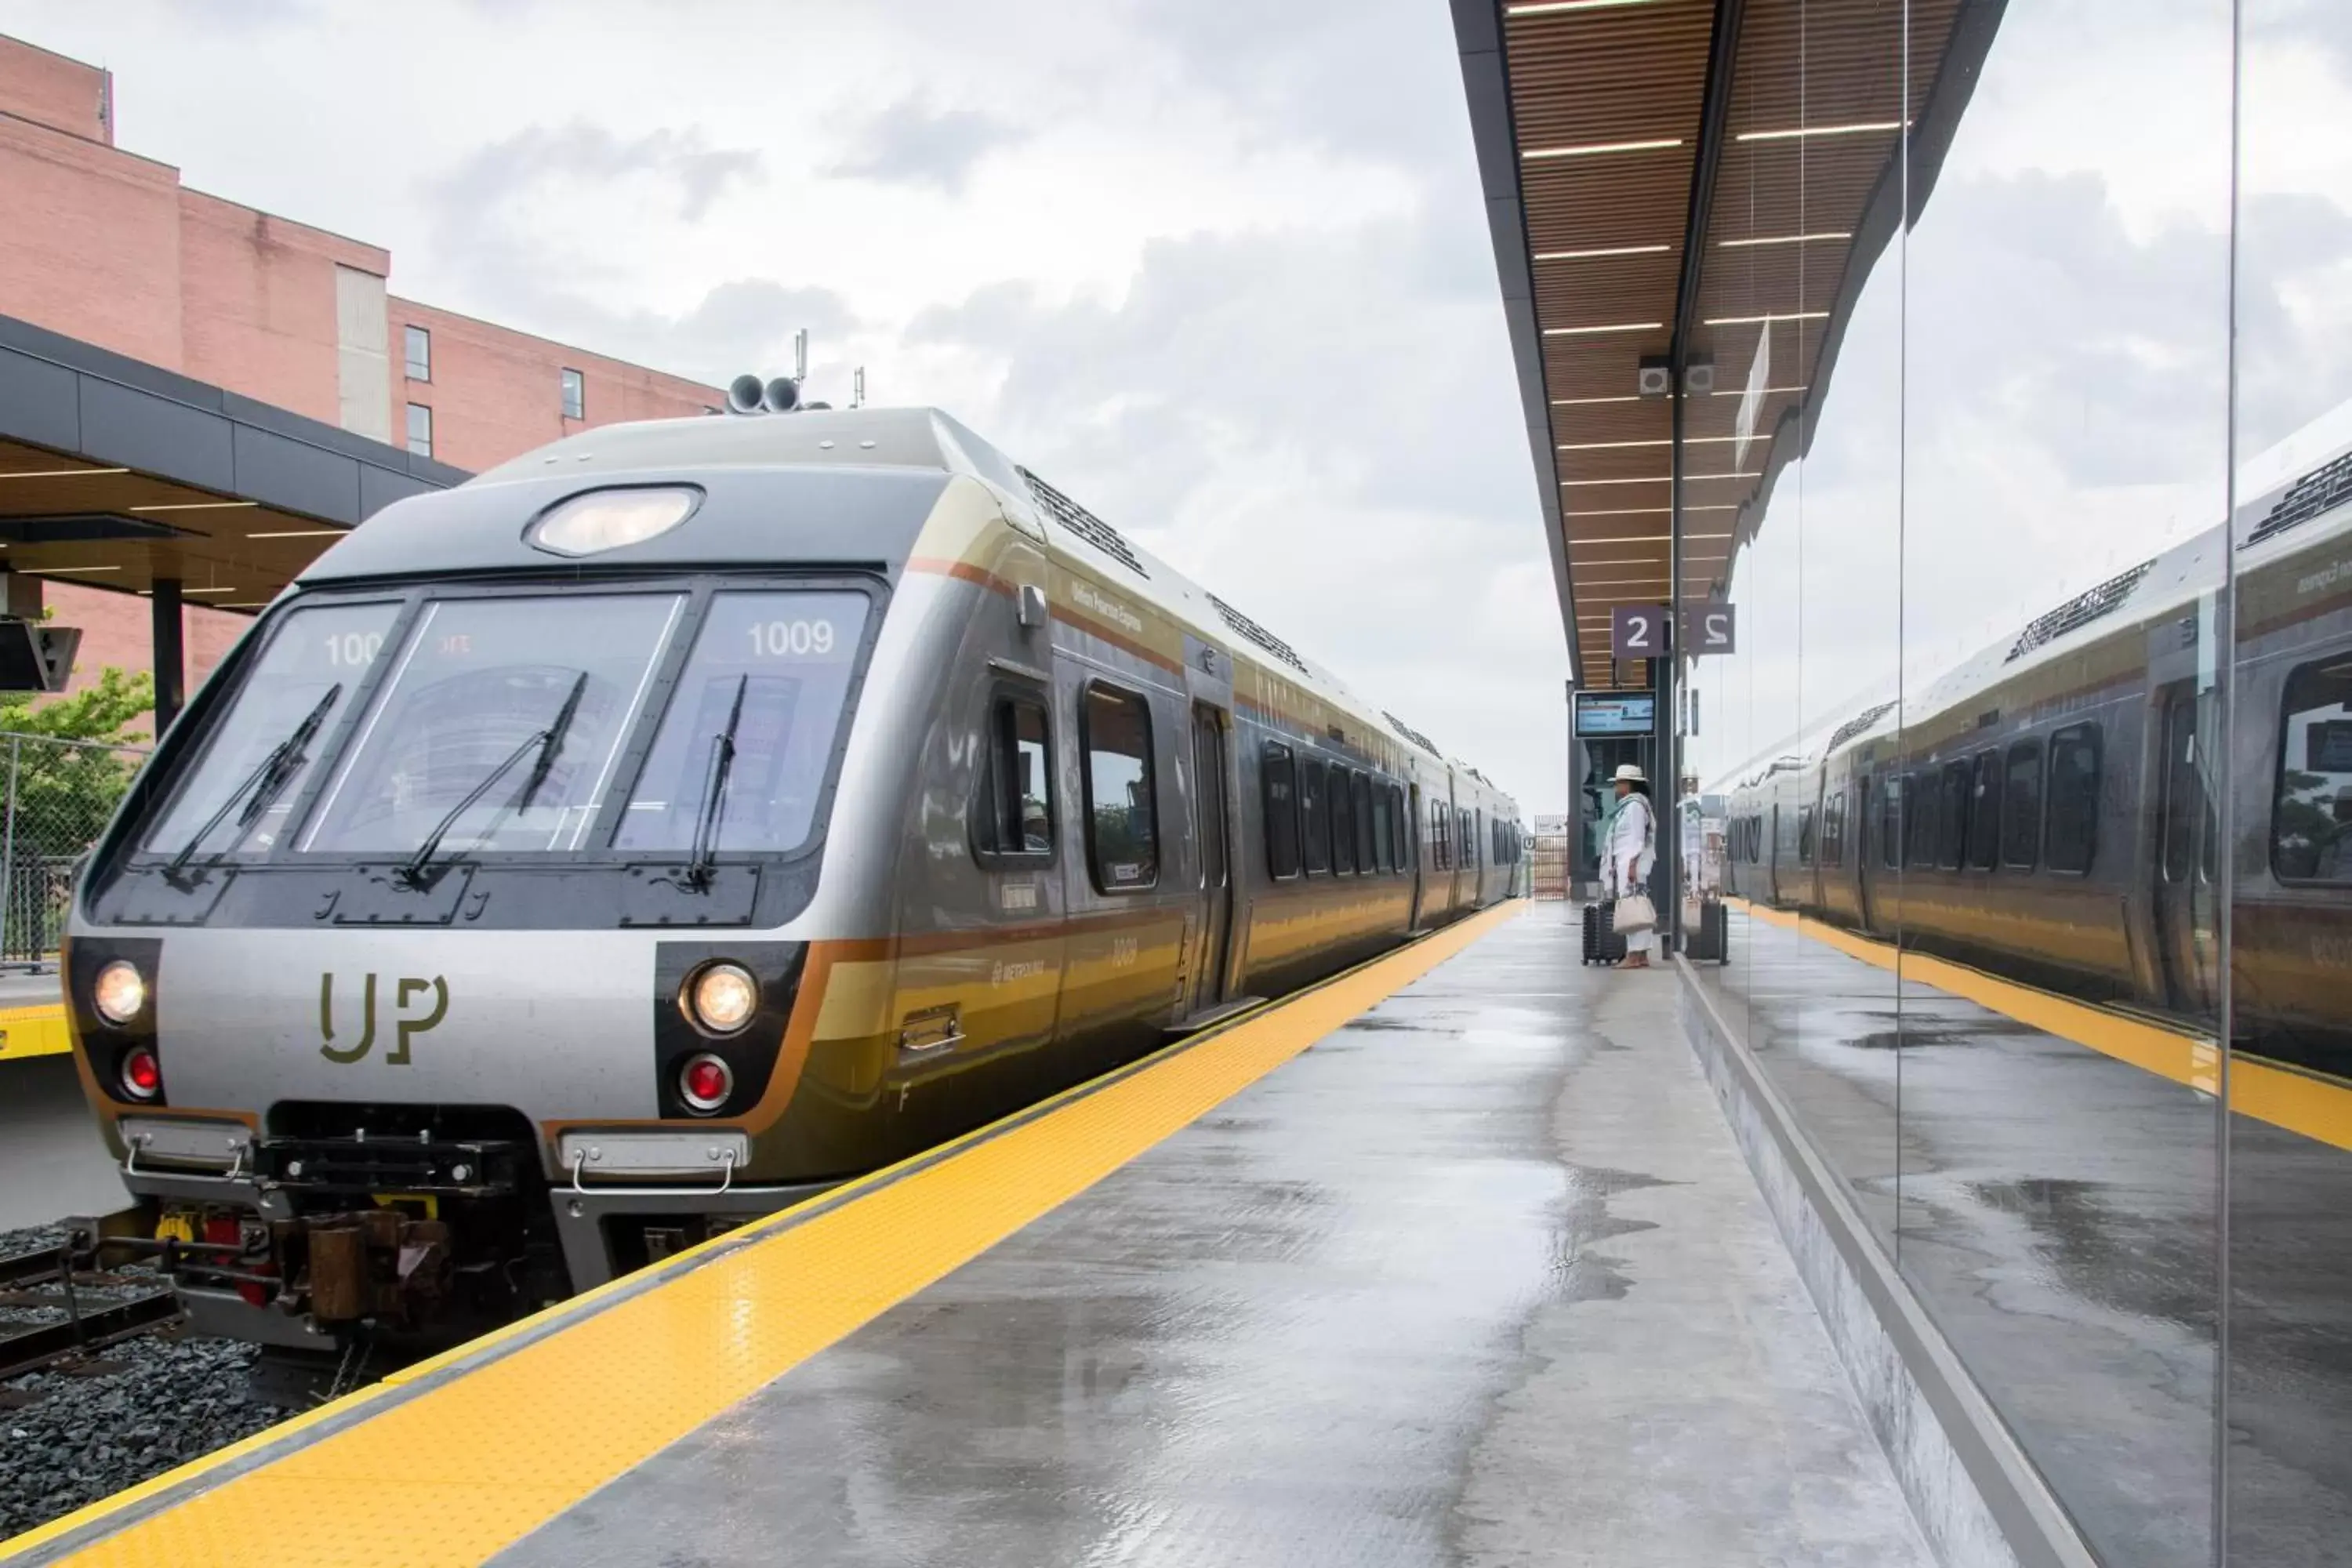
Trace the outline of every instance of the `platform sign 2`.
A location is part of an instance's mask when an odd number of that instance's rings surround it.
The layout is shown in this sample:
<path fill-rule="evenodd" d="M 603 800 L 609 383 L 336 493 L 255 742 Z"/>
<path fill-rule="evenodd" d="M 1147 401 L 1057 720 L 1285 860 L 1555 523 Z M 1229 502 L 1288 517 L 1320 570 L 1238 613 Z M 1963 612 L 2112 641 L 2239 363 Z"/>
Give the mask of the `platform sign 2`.
<path fill-rule="evenodd" d="M 1683 647 L 1692 658 L 1736 653 L 1736 616 L 1734 606 L 1727 604 L 1709 604 L 1685 611 Z"/>
<path fill-rule="evenodd" d="M 1611 635 L 1612 658 L 1617 659 L 1652 658 L 1664 657 L 1669 649 L 1669 613 L 1664 605 L 1622 605 L 1612 606 Z"/>

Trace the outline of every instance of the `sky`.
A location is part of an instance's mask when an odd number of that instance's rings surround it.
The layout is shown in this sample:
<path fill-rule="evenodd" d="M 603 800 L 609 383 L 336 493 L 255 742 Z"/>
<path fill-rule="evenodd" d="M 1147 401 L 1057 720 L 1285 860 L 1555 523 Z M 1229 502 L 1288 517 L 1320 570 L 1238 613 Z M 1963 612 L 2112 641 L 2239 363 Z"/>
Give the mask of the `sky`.
<path fill-rule="evenodd" d="M 890 0 L 865 5 L 726 0 L 420 0 L 364 7 L 316 0 L 0 0 L 0 30 L 115 71 L 118 145 L 178 166 L 187 185 L 388 247 L 394 293 L 713 383 L 788 371 L 793 331 L 812 332 L 812 396 L 845 403 L 852 370 L 864 366 L 871 403 L 940 405 L 1514 793 L 1528 816 L 1559 810 L 1565 794 L 1564 647 L 1446 8 L 1433 0 Z"/>

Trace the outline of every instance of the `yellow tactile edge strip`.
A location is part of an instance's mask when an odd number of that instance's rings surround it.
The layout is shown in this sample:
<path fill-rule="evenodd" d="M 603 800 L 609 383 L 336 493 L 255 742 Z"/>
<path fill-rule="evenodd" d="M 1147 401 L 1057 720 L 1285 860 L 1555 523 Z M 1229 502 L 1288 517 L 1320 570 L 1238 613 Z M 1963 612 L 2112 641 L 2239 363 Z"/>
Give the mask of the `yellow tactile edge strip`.
<path fill-rule="evenodd" d="M 1900 977 L 1972 1002 L 2025 1025 L 2210 1095 L 2220 1090 L 2221 1058 L 2213 1037 L 2167 1027 L 1997 977 L 1972 967 L 1916 952 L 1900 953 Z M 2230 1093 L 2232 1111 L 2340 1149 L 2352 1150 L 2352 1085 L 2239 1053 L 2230 1065 Z M 1726 900 L 1751 917 L 1797 932 L 1884 970 L 1896 971 L 1899 955 L 1894 945 L 1805 917 L 1740 900 Z"/>
<path fill-rule="evenodd" d="M 688 1252 L 660 1269 L 602 1289 L 19 1538 L 0 1552 L 16 1556 L 58 1542 L 72 1564 L 170 1565 L 242 1562 L 257 1550 L 313 1568 L 415 1568 L 477 1563 L 854 1330 L 1080 1192 L 1469 945 L 1522 907 L 1514 903 L 1473 917 L 1319 985 L 937 1152 L 854 1184 L 851 1200 L 786 1214 Z M 288 1435 L 359 1415 L 293 1446 Z M 280 1450 L 241 1470 L 236 1462 L 266 1448 Z"/>
<path fill-rule="evenodd" d="M 0 1061 L 67 1053 L 70 1048 L 70 1039 L 62 1003 L 0 1009 Z"/>

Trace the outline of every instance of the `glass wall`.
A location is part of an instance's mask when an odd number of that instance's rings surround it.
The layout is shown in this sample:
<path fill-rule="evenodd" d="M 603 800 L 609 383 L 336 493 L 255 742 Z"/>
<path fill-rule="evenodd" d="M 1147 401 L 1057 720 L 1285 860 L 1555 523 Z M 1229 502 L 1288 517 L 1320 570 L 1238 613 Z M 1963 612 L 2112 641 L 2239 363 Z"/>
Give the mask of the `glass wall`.
<path fill-rule="evenodd" d="M 2298 1565 L 2352 1561 L 2352 5 L 2305 0 L 1748 0 L 1707 232 L 1695 353 L 1713 363 L 1713 389 L 1686 395 L 1678 553 L 1683 586 L 1735 608 L 1738 653 L 1690 661 L 1680 782 L 1722 846 L 1685 892 L 1724 903 L 1728 956 L 1696 971 L 2095 1552 L 2112 1565 Z"/>

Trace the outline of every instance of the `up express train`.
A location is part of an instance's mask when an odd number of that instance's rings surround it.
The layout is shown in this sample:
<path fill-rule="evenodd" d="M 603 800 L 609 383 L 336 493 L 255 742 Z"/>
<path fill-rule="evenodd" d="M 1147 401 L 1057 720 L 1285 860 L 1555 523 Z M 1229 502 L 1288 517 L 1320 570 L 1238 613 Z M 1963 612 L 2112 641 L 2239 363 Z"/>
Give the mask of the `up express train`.
<path fill-rule="evenodd" d="M 563 439 L 447 491 L 396 502 L 333 546 L 260 618 L 168 735 L 100 845 L 79 891 L 63 966 L 85 1091 L 200 1328 L 289 1348 L 444 1343 L 898 1160 L 1507 896 L 1521 861 L 1517 808 L 1501 793 L 945 416 L 930 410 L 849 410 L 614 425 Z"/>
<path fill-rule="evenodd" d="M 2352 1079 L 2352 447 L 2341 447 L 2241 507 L 2233 637 L 2218 602 L 2229 535 L 2216 527 L 2066 602 L 1937 683 L 1907 714 L 1886 703 L 1849 717 L 1814 757 L 1783 757 L 1749 774 L 1731 793 L 1726 843 L 1731 891 L 2095 1003 L 2123 1006 L 2210 1029 L 2218 1006 L 2221 791 L 2231 798 L 2233 1031 L 2239 1047 L 2311 1072 Z M 2230 743 L 2221 735 L 2220 663 L 2235 658 Z"/>

